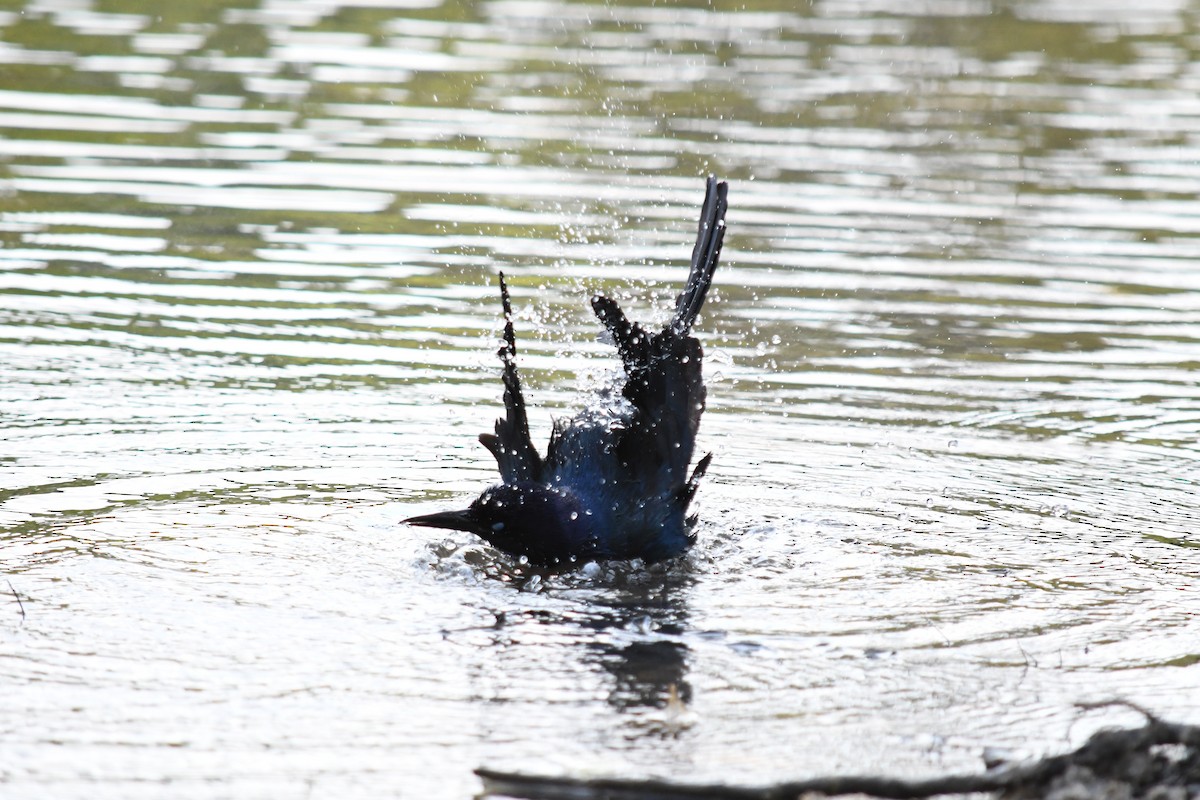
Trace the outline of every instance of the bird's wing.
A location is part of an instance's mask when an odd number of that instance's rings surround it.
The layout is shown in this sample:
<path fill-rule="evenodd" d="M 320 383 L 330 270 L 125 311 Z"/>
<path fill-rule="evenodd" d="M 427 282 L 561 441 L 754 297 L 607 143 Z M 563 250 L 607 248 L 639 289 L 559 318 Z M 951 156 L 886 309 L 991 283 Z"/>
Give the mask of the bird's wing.
<path fill-rule="evenodd" d="M 504 333 L 504 344 L 497 353 L 503 364 L 504 401 L 507 415 L 497 420 L 494 434 L 484 433 L 479 436 L 480 442 L 495 456 L 503 482 L 511 484 L 539 480 L 542 472 L 542 460 L 531 440 L 527 416 L 516 364 L 516 349 L 510 300 L 504 276 L 502 272 L 499 278 L 505 322 Z"/>
<path fill-rule="evenodd" d="M 724 238 L 727 184 L 709 178 L 688 280 L 676 301 L 676 315 L 660 333 L 649 334 L 639 325 L 629 321 L 616 302 L 599 294 L 592 299 L 593 310 L 614 338 L 628 375 L 622 394 L 636 409 L 617 451 L 623 468 L 653 493 L 672 493 L 687 502 L 695 488 L 689 488 L 687 471 L 706 398 L 701 369 L 702 347 L 689 333 L 710 288 Z"/>
<path fill-rule="evenodd" d="M 644 361 L 628 374 L 622 395 L 637 409 L 622 437 L 617 452 L 623 466 L 639 479 L 649 494 L 678 494 L 685 483 L 701 416 L 705 406 L 706 392 L 701 371 L 702 347 L 695 338 L 665 331 L 648 338 Z"/>

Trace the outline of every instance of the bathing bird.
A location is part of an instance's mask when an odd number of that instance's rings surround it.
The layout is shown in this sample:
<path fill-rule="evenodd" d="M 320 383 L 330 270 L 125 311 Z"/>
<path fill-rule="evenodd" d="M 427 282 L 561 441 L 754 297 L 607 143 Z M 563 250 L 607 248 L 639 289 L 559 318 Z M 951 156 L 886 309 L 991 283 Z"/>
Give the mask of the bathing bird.
<path fill-rule="evenodd" d="M 688 279 L 676 300 L 674 314 L 661 331 L 653 332 L 629 320 L 615 301 L 599 293 L 591 298 L 592 309 L 616 345 L 624 370 L 622 391 L 604 393 L 574 418 L 555 421 L 545 457 L 541 456 L 532 442 L 516 361 L 517 352 L 509 293 L 502 272 L 499 281 L 504 320 L 503 343 L 498 354 L 501 361 L 505 415 L 497 420 L 494 432 L 478 436 L 497 461 L 501 482 L 488 488 L 467 508 L 407 518 L 407 524 L 469 532 L 531 566 L 555 569 L 597 560 L 641 559 L 648 564 L 682 554 L 695 542 L 696 517 L 687 511 L 713 455 L 708 453 L 688 472 L 707 394 L 702 377 L 702 347 L 690 331 L 710 289 L 724 239 L 728 184 L 709 177 Z"/>

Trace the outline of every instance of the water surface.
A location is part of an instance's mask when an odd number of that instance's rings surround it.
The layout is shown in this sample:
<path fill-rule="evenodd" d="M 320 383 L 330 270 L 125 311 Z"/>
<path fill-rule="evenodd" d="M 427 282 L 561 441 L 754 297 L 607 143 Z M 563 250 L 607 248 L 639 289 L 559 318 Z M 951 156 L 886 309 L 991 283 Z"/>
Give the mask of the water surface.
<path fill-rule="evenodd" d="M 0 676 L 10 691 L 0 719 L 0 783 L 9 797 L 462 797 L 478 790 L 473 767 L 754 784 L 842 772 L 921 776 L 980 769 L 984 746 L 1029 755 L 1065 751 L 1102 725 L 1137 723 L 1127 711 L 1081 712 L 1075 704 L 1120 697 L 1182 722 L 1200 717 L 1200 633 L 1195 492 L 1200 473 L 1200 237 L 1199 18 L 1190 4 L 943 0 L 667 5 L 525 0 L 150 4 L 134 0 L 33 0 L 0 4 L 0 546 L 12 591 L 0 617 Z M 706 172 L 730 179 L 730 228 L 716 293 L 699 325 L 711 389 L 699 447 L 716 455 L 699 497 L 700 543 L 684 561 L 663 568 L 595 567 L 528 582 L 470 538 L 399 526 L 404 517 L 464 502 L 494 477 L 490 456 L 474 441 L 499 412 L 497 270 L 509 275 L 537 441 L 616 364 L 585 304 L 597 288 L 622 297 L 641 318 L 662 319 L 685 272 Z"/>

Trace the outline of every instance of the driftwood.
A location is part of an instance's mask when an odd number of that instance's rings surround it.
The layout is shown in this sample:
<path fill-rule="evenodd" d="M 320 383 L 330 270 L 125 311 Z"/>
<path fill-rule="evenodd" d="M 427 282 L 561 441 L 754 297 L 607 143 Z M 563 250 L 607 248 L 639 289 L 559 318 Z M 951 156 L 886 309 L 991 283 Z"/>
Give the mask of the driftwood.
<path fill-rule="evenodd" d="M 855 794 L 900 800 L 989 792 L 1005 800 L 1105 797 L 1156 800 L 1186 800 L 1200 798 L 1200 727 L 1164 722 L 1143 711 L 1148 721 L 1142 728 L 1098 731 L 1076 752 L 972 775 L 959 775 L 914 781 L 874 777 L 825 777 L 758 788 L 717 785 L 691 785 L 652 780 L 588 779 L 557 778 L 509 773 L 483 768 L 476 770 L 484 785 L 483 796 L 502 796 L 532 800 L 795 800 L 802 797 Z"/>

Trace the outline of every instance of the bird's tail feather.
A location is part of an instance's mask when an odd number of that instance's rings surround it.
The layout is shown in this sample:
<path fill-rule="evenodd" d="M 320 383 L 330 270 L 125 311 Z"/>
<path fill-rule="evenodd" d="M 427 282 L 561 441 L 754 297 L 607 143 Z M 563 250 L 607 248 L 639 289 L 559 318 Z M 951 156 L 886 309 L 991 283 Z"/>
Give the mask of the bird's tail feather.
<path fill-rule="evenodd" d="M 680 335 L 688 335 L 704 303 L 718 265 L 725 232 L 725 217 L 727 209 L 727 184 L 710 175 L 707 182 L 706 194 L 700 215 L 697 239 L 694 246 L 688 280 L 677 298 L 675 315 L 664 331 Z M 602 295 L 592 297 L 593 310 L 613 337 L 628 372 L 632 372 L 645 363 L 649 342 L 644 330 L 638 323 L 631 323 L 615 301 Z"/>
<path fill-rule="evenodd" d="M 687 334 L 704 304 L 719 258 L 725 232 L 725 218 L 727 210 L 727 184 L 717 180 L 715 176 L 708 176 L 706 195 L 700 216 L 698 233 L 692 256 L 690 273 L 687 283 L 676 300 L 676 312 L 670 327 L 677 333 Z"/>

